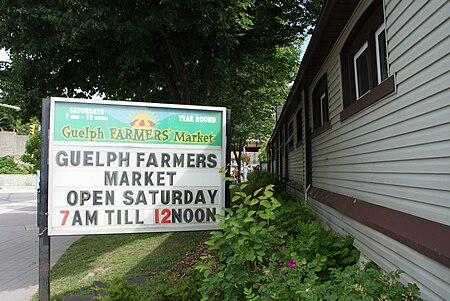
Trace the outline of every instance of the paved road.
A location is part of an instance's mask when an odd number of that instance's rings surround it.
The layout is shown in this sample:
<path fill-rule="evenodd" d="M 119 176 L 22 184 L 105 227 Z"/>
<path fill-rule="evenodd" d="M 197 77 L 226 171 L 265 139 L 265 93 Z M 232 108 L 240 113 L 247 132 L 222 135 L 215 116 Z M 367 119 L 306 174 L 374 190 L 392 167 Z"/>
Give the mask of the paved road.
<path fill-rule="evenodd" d="M 36 224 L 36 197 L 33 187 L 0 187 L 0 301 L 28 301 L 38 288 L 38 230 Z M 64 252 L 78 237 L 51 237 L 51 262 L 53 265 Z"/>

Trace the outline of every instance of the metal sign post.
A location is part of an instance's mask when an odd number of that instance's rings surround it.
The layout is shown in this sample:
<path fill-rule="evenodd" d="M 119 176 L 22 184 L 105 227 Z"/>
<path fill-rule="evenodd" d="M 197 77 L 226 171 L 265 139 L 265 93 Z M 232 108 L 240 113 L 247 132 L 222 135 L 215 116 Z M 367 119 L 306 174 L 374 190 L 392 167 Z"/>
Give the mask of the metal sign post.
<path fill-rule="evenodd" d="M 49 138 L 48 134 L 49 130 L 50 112 L 50 99 L 43 99 L 42 106 L 41 149 L 41 167 L 38 200 L 38 217 L 39 239 L 39 301 L 50 301 L 50 239 L 48 235 L 48 214 L 47 216 L 48 208 L 48 154 Z"/>

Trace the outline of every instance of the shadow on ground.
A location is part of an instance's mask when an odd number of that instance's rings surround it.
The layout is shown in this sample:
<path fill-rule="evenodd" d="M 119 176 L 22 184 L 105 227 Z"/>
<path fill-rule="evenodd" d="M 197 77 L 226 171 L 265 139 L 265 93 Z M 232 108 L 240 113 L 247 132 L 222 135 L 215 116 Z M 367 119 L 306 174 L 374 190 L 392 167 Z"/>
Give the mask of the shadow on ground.
<path fill-rule="evenodd" d="M 204 242 L 209 236 L 207 231 L 186 232 L 168 233 L 129 234 L 118 237 L 116 235 L 113 240 L 111 235 L 96 235 L 95 244 L 89 245 L 84 241 L 89 237 L 83 237 L 69 248 L 64 255 L 64 260 L 74 260 L 79 263 L 72 269 L 68 270 L 61 267 L 58 262 L 52 270 L 52 276 L 51 281 L 68 277 L 74 274 L 81 273 L 92 270 L 98 258 L 114 251 L 125 244 L 133 244 L 140 240 L 147 239 L 150 237 L 159 238 L 162 236 L 167 236 L 155 249 L 149 253 L 138 262 L 123 275 L 123 279 L 144 278 L 148 278 L 160 272 L 169 271 L 177 268 L 177 264 L 182 260 L 186 253 L 192 252 L 199 244 Z M 52 294 L 51 300 L 63 300 L 63 296 L 80 295 L 84 295 L 92 293 L 92 284 L 81 288 L 56 294 Z M 84 254 L 95 254 L 87 258 Z M 93 277 L 92 281 L 98 280 Z M 134 256 L 131 252 L 129 256 Z M 113 275 L 108 275 L 111 279 Z"/>

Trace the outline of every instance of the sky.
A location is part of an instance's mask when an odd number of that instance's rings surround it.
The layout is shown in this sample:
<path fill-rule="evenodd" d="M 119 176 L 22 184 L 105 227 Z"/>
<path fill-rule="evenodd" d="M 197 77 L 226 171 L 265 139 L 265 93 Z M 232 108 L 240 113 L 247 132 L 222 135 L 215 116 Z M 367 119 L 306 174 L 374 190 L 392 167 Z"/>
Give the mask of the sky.
<path fill-rule="evenodd" d="M 301 61 L 305 53 L 307 47 L 308 47 L 311 37 L 311 35 L 307 35 L 301 47 L 301 51 L 300 58 Z"/>
<path fill-rule="evenodd" d="M 0 61 L 9 61 L 9 57 L 5 50 L 4 49 L 0 49 Z"/>

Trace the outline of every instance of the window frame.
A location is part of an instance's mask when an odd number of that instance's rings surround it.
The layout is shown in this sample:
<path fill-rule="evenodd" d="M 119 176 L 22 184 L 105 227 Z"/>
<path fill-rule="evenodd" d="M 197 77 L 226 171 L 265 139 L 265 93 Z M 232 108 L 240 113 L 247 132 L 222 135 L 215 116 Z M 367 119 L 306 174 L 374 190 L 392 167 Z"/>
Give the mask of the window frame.
<path fill-rule="evenodd" d="M 342 101 L 343 105 L 343 109 L 340 114 L 340 120 L 343 121 L 395 91 L 394 75 L 390 74 L 389 65 L 387 61 L 387 77 L 383 82 L 378 82 L 377 66 L 379 61 L 376 57 L 375 32 L 381 28 L 385 27 L 383 8 L 381 0 L 376 0 L 371 4 L 355 24 L 343 46 L 340 54 L 341 68 Z M 355 82 L 354 57 L 366 41 L 368 43 L 369 75 L 369 84 L 370 90 L 366 93 L 357 98 L 358 94 Z M 389 52 L 386 44 L 386 54 L 390 53 Z M 385 32 L 386 43 L 387 45 L 386 29 Z"/>
<path fill-rule="evenodd" d="M 327 74 L 325 73 L 318 81 L 313 91 L 312 97 L 313 107 L 313 137 L 319 135 L 329 129 L 330 127 L 329 105 L 328 88 Z M 324 102 L 327 102 L 325 107 Z"/>
<path fill-rule="evenodd" d="M 288 149 L 290 149 L 294 147 L 294 133 L 293 124 L 293 120 L 292 120 L 288 123 L 287 128 L 287 139 L 286 143 L 288 147 Z"/>
<path fill-rule="evenodd" d="M 296 117 L 296 134 L 297 144 L 301 143 L 303 140 L 303 111 L 301 107 L 297 112 Z"/>
<path fill-rule="evenodd" d="M 387 55 L 386 33 L 386 30 L 384 22 L 375 32 L 374 34 L 375 44 L 376 64 L 377 70 L 377 83 L 379 84 L 389 77 L 389 65 Z M 385 78 L 382 78 L 382 63 L 380 53 L 380 46 L 379 37 L 382 32 L 384 32 L 384 37 L 385 43 L 384 48 L 386 52 L 386 58 L 385 56 L 386 64 L 386 70 L 387 74 Z"/>
<path fill-rule="evenodd" d="M 356 96 L 356 101 L 369 92 L 370 92 L 370 67 L 369 50 L 368 43 L 367 40 L 355 54 L 353 57 L 354 77 L 355 88 Z M 367 75 L 369 79 L 369 89 L 361 94 L 360 96 L 359 94 L 359 83 L 360 83 L 359 79 L 360 79 L 358 70 L 358 66 L 357 62 L 358 60 L 367 49 L 367 61 L 368 73 Z"/>

